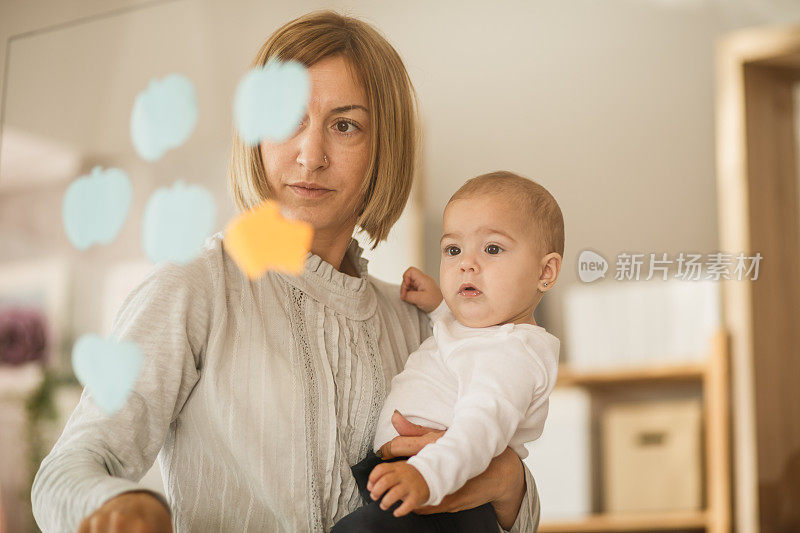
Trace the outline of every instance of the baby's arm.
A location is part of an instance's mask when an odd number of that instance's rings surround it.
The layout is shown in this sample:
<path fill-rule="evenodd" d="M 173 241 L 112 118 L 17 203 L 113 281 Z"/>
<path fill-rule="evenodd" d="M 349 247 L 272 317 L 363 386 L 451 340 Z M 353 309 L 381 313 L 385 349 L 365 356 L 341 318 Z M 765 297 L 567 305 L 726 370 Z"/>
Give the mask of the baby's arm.
<path fill-rule="evenodd" d="M 401 285 L 401 299 L 416 306 L 425 312 L 429 313 L 437 308 L 444 298 L 435 280 L 415 267 L 410 267 L 403 273 L 403 281 Z"/>
<path fill-rule="evenodd" d="M 445 496 L 459 489 L 468 480 L 484 471 L 494 457 L 500 454 L 508 445 L 535 398 L 545 405 L 543 396 L 552 388 L 546 367 L 539 358 L 530 354 L 519 339 L 510 336 L 499 347 L 486 344 L 482 346 L 469 345 L 455 351 L 448 357 L 448 365 L 459 378 L 459 398 L 455 406 L 453 420 L 446 433 L 434 443 L 427 445 L 407 463 L 417 469 L 425 480 L 430 493 L 429 498 L 423 505 L 438 505 Z"/>

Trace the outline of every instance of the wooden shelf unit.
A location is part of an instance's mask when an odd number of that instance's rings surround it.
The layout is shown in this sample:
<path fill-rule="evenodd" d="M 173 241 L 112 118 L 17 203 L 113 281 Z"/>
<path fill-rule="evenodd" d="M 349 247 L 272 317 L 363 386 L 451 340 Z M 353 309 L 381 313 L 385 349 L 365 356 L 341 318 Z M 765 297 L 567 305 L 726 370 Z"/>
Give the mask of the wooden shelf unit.
<path fill-rule="evenodd" d="M 677 365 L 669 365 L 635 368 L 630 368 L 596 371 L 576 371 L 565 365 L 559 368 L 558 386 L 580 386 L 591 387 L 623 385 L 627 383 L 636 383 L 674 381 L 690 381 L 702 379 L 706 371 L 707 364 L 702 363 L 688 363 Z"/>
<path fill-rule="evenodd" d="M 719 330 L 712 339 L 710 352 L 705 361 L 691 363 L 635 368 L 625 368 L 591 371 L 576 371 L 565 365 L 559 371 L 558 386 L 579 386 L 589 388 L 616 388 L 639 384 L 699 381 L 702 388 L 704 420 L 706 510 L 644 513 L 596 513 L 580 519 L 542 522 L 537 530 L 541 533 L 580 532 L 610 532 L 682 530 L 695 530 L 702 529 L 710 533 L 727 533 L 731 532 L 730 449 L 729 353 L 727 332 Z"/>
<path fill-rule="evenodd" d="M 620 514 L 604 513 L 591 515 L 583 519 L 545 524 L 541 524 L 538 530 L 541 533 L 625 532 L 677 530 L 690 530 L 705 529 L 708 522 L 707 513 L 700 511 L 690 512 L 632 513 Z"/>

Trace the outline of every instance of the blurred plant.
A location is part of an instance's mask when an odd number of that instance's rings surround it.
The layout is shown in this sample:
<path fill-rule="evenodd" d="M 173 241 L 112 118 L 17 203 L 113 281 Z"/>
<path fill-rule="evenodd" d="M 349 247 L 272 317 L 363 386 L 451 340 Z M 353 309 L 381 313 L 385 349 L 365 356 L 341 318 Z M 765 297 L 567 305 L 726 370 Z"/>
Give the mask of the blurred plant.
<path fill-rule="evenodd" d="M 26 400 L 27 423 L 26 428 L 28 444 L 28 460 L 29 482 L 24 495 L 25 499 L 29 502 L 33 481 L 43 459 L 48 454 L 53 443 L 47 437 L 50 433 L 45 426 L 57 423 L 59 416 L 59 411 L 55 401 L 55 396 L 58 390 L 63 387 L 77 387 L 81 386 L 71 370 L 67 371 L 52 369 L 45 366 L 42 371 L 42 379 L 39 385 Z M 56 356 L 56 360 L 61 360 L 62 354 L 69 353 L 72 343 L 72 337 L 65 336 Z M 30 531 L 36 532 L 40 531 L 32 520 Z"/>
<path fill-rule="evenodd" d="M 47 346 L 47 336 L 45 319 L 41 311 L 34 309 L 29 309 L 18 307 L 9 307 L 0 310 L 0 364 L 19 365 L 30 362 L 43 362 Z"/>

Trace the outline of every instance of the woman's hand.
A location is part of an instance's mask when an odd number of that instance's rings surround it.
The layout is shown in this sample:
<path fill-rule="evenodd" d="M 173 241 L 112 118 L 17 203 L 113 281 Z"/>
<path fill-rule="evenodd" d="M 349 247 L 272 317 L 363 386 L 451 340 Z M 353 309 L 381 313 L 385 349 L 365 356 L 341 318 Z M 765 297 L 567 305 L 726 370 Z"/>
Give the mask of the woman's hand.
<path fill-rule="evenodd" d="M 441 291 L 434 279 L 415 267 L 410 267 L 404 272 L 401 287 L 401 299 L 416 306 L 425 312 L 429 313 L 437 308 L 444 298 Z"/>
<path fill-rule="evenodd" d="M 455 492 L 444 497 L 439 505 L 420 507 L 413 510 L 417 514 L 429 514 L 445 512 L 455 512 L 480 506 L 491 502 L 502 528 L 510 530 L 516 519 L 525 494 L 524 472 L 520 458 L 512 449 L 507 448 L 502 453 L 494 458 L 484 472 L 467 481 L 465 485 Z M 437 430 L 414 424 L 403 417 L 399 412 L 395 411 L 392 417 L 392 424 L 400 435 L 381 447 L 384 460 L 395 457 L 416 455 L 424 446 L 435 441 L 444 434 L 444 430 Z M 372 489 L 368 483 L 368 490 Z"/>
<path fill-rule="evenodd" d="M 109 500 L 82 521 L 79 526 L 78 533 L 119 533 L 133 531 L 144 533 L 172 533 L 172 526 L 169 512 L 161 501 L 151 494 L 146 492 L 127 492 Z"/>
<path fill-rule="evenodd" d="M 414 424 L 407 420 L 399 411 L 395 410 L 391 419 L 393 425 L 400 435 L 381 446 L 381 456 L 384 460 L 399 457 L 409 457 L 416 454 L 425 446 L 435 441 L 444 434 L 445 430 L 438 430 Z"/>

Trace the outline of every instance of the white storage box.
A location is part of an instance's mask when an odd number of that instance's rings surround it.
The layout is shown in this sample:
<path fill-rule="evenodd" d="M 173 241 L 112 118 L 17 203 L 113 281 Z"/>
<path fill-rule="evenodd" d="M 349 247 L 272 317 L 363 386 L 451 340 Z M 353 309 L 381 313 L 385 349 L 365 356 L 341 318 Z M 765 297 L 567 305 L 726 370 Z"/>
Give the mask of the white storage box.
<path fill-rule="evenodd" d="M 554 390 L 550 397 L 550 407 L 542 437 L 525 445 L 530 453 L 525 461 L 536 482 L 541 502 L 541 520 L 545 521 L 583 517 L 591 512 L 590 435 L 590 396 L 584 389 L 567 387 Z"/>
<path fill-rule="evenodd" d="M 599 369 L 604 367 L 641 366 L 703 359 L 708 353 L 711 339 L 721 324 L 720 288 L 717 281 L 658 281 L 605 282 L 596 285 L 576 284 L 568 287 L 565 294 L 565 340 L 568 364 L 577 369 Z"/>

